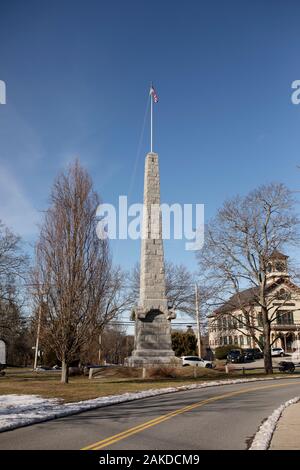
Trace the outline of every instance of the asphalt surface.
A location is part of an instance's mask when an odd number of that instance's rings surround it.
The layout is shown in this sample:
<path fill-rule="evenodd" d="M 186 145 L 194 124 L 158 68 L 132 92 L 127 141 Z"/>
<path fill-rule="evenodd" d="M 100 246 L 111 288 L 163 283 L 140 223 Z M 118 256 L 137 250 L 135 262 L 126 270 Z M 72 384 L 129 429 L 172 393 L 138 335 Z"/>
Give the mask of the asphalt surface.
<path fill-rule="evenodd" d="M 0 449 L 56 449 L 80 449 L 88 447 L 105 450 L 158 450 L 247 449 L 250 441 L 260 425 L 279 405 L 289 399 L 300 395 L 300 378 L 286 379 L 220 386 L 162 395 L 97 409 L 68 417 L 29 426 L 6 432 L 0 434 Z"/>

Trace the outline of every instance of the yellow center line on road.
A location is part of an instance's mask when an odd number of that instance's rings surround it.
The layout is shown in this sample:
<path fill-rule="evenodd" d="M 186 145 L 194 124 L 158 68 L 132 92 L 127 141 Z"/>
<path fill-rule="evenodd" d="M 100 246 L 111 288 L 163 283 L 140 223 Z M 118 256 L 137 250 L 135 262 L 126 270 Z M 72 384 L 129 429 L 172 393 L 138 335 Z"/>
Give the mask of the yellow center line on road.
<path fill-rule="evenodd" d="M 253 387 L 238 391 L 233 392 L 229 392 L 225 394 L 212 397 L 190 405 L 183 407 L 143 423 L 134 427 L 128 429 L 122 432 L 109 437 L 81 449 L 82 450 L 99 450 L 109 446 L 117 442 L 127 438 L 144 430 L 157 425 L 176 416 L 197 408 L 204 406 L 206 404 L 220 400 L 226 398 L 247 393 L 253 391 L 264 390 L 264 389 L 284 387 L 291 385 L 300 384 L 300 382 L 290 382 L 285 384 L 265 385 L 266 386 Z"/>

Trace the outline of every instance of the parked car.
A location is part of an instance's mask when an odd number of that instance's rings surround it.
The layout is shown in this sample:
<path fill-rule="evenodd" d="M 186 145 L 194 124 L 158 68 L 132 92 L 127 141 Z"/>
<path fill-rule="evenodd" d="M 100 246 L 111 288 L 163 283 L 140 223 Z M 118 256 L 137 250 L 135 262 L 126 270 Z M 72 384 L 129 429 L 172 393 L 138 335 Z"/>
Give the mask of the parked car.
<path fill-rule="evenodd" d="M 213 363 L 214 362 L 205 360 L 197 356 L 182 356 L 182 366 L 196 366 L 208 368 L 213 368 Z"/>
<path fill-rule="evenodd" d="M 281 348 L 271 348 L 271 355 L 274 357 L 284 357 L 285 355 L 285 351 Z"/>
<path fill-rule="evenodd" d="M 255 357 L 255 359 L 262 359 L 264 356 L 263 352 L 258 348 L 253 348 Z"/>
<path fill-rule="evenodd" d="M 255 356 L 253 350 L 251 349 L 247 349 L 243 351 L 244 358 L 244 362 L 250 362 L 255 360 Z"/>
<path fill-rule="evenodd" d="M 234 349 L 230 351 L 229 352 L 227 356 L 227 362 L 234 363 L 241 363 L 245 361 L 245 359 L 244 355 L 242 351 L 238 349 Z"/>
<path fill-rule="evenodd" d="M 38 365 L 40 366 L 37 366 L 36 370 L 37 372 L 42 371 L 47 371 L 52 370 L 52 368 L 48 366 L 42 365 Z"/>
<path fill-rule="evenodd" d="M 244 360 L 247 361 L 254 361 L 254 360 L 263 358 L 263 354 L 259 348 L 248 348 L 243 351 L 244 355 Z"/>

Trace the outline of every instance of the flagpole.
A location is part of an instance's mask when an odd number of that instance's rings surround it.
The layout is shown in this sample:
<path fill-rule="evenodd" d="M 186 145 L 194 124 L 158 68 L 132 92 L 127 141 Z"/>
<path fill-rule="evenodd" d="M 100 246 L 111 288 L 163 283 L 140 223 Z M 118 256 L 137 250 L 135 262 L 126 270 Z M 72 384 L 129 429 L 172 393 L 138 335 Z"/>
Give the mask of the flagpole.
<path fill-rule="evenodd" d="M 153 153 L 153 97 L 151 92 L 150 96 L 151 104 L 151 153 Z"/>

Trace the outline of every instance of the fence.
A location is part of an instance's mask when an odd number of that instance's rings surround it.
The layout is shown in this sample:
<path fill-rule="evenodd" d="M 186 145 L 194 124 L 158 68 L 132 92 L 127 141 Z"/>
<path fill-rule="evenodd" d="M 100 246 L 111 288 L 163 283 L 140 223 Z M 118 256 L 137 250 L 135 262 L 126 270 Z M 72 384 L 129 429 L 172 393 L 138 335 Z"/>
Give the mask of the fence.
<path fill-rule="evenodd" d="M 259 371 L 264 372 L 266 368 L 262 367 L 233 367 L 231 368 L 227 365 L 225 365 L 225 372 L 228 374 L 236 372 L 241 372 L 242 370 L 242 375 L 246 375 L 248 371 L 252 371 L 251 373 L 253 373 L 253 371 Z M 295 365 L 295 372 L 297 368 L 298 370 L 299 374 L 300 372 L 300 364 Z M 276 370 L 280 371 L 279 370 L 279 366 L 273 366 L 273 371 Z"/>

